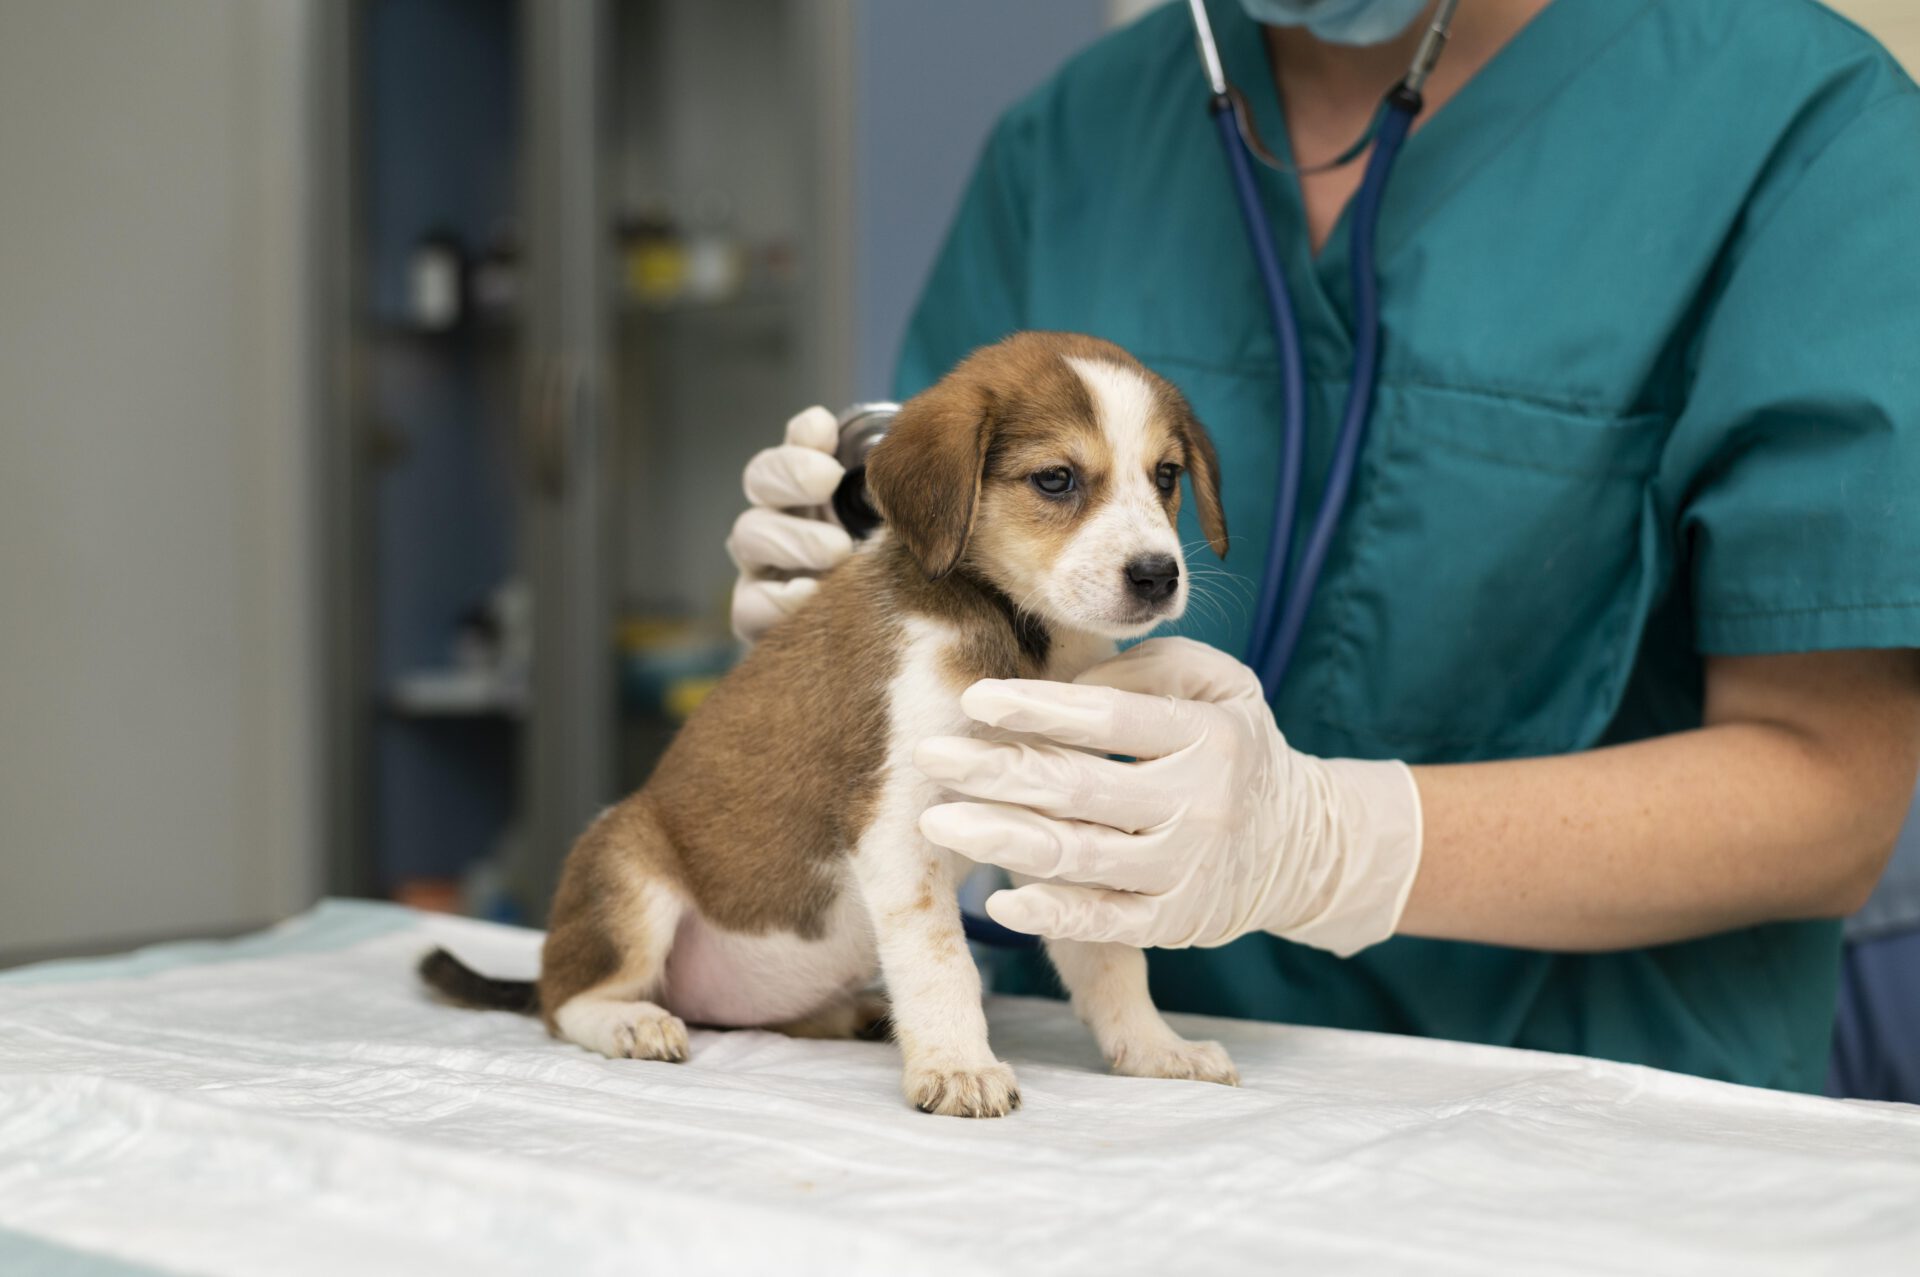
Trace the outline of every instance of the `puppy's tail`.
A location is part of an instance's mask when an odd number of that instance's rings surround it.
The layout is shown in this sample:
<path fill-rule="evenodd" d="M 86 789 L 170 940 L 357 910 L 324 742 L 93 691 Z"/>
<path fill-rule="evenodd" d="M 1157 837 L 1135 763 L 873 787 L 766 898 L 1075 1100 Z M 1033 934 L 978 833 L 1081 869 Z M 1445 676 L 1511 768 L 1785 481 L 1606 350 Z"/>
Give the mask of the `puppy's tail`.
<path fill-rule="evenodd" d="M 419 977 L 433 990 L 450 1003 L 473 1009 L 504 1010 L 525 1014 L 536 1014 L 540 1009 L 537 985 L 532 981 L 498 979 L 482 975 L 468 967 L 444 948 L 436 947 L 423 957 L 418 966 Z"/>

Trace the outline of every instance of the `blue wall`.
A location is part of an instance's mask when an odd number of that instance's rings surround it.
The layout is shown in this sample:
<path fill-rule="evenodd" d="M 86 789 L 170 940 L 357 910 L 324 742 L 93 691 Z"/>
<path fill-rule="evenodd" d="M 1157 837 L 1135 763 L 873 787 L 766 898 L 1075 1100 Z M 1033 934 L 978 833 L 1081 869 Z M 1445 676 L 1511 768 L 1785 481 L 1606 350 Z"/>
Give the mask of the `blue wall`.
<path fill-rule="evenodd" d="M 1105 30 L 1106 4 L 1099 0 L 871 0 L 861 7 L 857 57 L 856 218 L 856 397 L 884 398 L 908 318 L 982 146 L 997 116 Z"/>

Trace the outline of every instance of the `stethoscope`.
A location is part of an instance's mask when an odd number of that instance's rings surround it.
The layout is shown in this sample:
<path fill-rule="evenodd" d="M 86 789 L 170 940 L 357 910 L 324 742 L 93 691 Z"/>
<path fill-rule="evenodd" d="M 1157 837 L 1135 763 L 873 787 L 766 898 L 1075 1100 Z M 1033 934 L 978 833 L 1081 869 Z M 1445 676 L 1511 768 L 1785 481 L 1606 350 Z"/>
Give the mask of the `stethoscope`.
<path fill-rule="evenodd" d="M 1371 415 L 1380 351 L 1379 291 L 1375 263 L 1379 217 L 1387 179 L 1424 101 L 1420 93 L 1443 49 L 1458 0 L 1441 0 L 1404 78 L 1388 92 L 1367 131 L 1355 144 L 1326 164 L 1292 171 L 1307 175 L 1351 163 L 1371 142 L 1373 149 L 1349 214 L 1351 284 L 1354 312 L 1354 351 L 1347 397 L 1332 460 L 1304 550 L 1289 579 L 1294 523 L 1298 512 L 1306 431 L 1304 356 L 1297 321 L 1251 166 L 1254 156 L 1276 171 L 1290 171 L 1262 145 L 1241 94 L 1228 83 L 1203 0 L 1188 1 L 1210 92 L 1209 111 L 1216 124 L 1270 314 L 1283 381 L 1283 431 L 1275 512 L 1246 661 L 1259 675 L 1268 700 L 1276 695 L 1290 664 L 1335 531 L 1346 506 L 1352 479 Z"/>

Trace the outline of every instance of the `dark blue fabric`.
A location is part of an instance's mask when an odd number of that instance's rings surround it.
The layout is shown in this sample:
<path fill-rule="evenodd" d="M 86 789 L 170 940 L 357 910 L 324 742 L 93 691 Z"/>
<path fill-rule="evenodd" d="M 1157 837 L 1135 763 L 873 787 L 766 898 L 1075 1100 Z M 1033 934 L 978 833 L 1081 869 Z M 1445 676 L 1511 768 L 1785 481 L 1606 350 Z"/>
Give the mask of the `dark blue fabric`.
<path fill-rule="evenodd" d="M 1920 928 L 1849 944 L 1843 950 L 1843 967 L 1827 1093 L 1839 1097 L 1920 1103 Z"/>

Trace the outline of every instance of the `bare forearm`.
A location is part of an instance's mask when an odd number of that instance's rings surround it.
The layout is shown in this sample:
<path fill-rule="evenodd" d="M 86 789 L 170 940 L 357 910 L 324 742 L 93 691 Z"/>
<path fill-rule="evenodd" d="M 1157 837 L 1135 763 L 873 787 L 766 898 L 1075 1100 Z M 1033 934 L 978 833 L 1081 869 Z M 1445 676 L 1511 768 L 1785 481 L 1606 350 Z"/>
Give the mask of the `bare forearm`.
<path fill-rule="evenodd" d="M 1415 768 L 1425 819 L 1424 858 L 1400 926 L 1404 933 L 1518 946 L 1576 950 L 1647 946 L 1774 919 L 1841 916 L 1859 905 L 1877 877 L 1900 826 L 1920 738 L 1912 686 L 1895 669 L 1891 692 L 1838 726 L 1757 717 L 1590 753 L 1521 761 Z"/>

